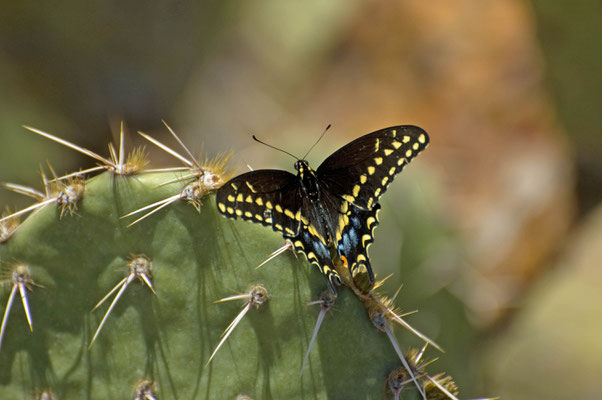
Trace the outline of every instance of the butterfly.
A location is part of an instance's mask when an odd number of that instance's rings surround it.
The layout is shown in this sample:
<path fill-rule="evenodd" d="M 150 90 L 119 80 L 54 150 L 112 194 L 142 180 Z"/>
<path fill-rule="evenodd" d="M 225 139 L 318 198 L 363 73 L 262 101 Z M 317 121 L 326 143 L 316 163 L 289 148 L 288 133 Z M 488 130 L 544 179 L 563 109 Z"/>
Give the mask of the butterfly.
<path fill-rule="evenodd" d="M 378 223 L 379 200 L 399 172 L 418 154 L 427 147 L 429 140 L 428 134 L 421 128 L 409 125 L 385 128 L 357 138 L 332 154 L 314 171 L 305 159 L 297 159 L 294 165 L 297 174 L 275 169 L 256 170 L 234 177 L 217 190 L 216 199 L 218 211 L 228 218 L 245 220 L 271 227 L 292 243 L 294 250 L 305 255 L 309 262 L 317 267 L 325 277 L 330 291 L 336 295 L 335 287 L 341 284 L 341 277 L 335 269 L 331 249 L 337 253 L 340 259 L 349 269 L 353 278 L 360 272 L 367 272 L 371 283 L 375 282 L 367 251 L 374 239 L 373 232 Z"/>

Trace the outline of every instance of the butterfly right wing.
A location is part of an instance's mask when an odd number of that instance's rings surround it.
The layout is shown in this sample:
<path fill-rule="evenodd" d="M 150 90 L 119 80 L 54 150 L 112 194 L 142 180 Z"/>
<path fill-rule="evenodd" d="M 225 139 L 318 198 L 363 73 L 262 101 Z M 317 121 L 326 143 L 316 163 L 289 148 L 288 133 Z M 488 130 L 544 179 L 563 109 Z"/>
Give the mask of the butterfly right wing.
<path fill-rule="evenodd" d="M 360 137 L 342 147 L 327 158 L 318 168 L 316 172 L 323 189 L 363 210 L 371 210 L 385 192 L 397 174 L 417 155 L 426 148 L 429 142 L 428 134 L 421 128 L 409 125 L 405 125 L 382 129 Z"/>
<path fill-rule="evenodd" d="M 217 192 L 216 197 L 218 212 L 229 218 L 236 219 L 240 218 L 244 220 L 272 227 L 272 229 L 288 237 L 295 237 L 300 233 L 301 207 L 300 183 L 298 177 L 286 171 L 280 170 L 256 170 L 238 176 L 225 183 Z"/>

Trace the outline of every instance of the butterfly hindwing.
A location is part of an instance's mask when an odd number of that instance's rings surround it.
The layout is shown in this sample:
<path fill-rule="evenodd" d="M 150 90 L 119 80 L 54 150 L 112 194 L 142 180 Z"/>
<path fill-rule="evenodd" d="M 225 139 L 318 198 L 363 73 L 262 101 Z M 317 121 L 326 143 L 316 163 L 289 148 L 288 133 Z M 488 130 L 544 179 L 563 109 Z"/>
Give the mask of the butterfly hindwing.
<path fill-rule="evenodd" d="M 235 219 L 240 218 L 244 220 L 259 223 L 265 226 L 271 226 L 274 230 L 289 236 L 299 235 L 301 199 L 299 192 L 300 188 L 298 178 L 289 172 L 278 170 L 257 170 L 246 173 L 234 178 L 223 185 L 217 192 L 216 199 L 219 212 L 227 217 Z"/>
<path fill-rule="evenodd" d="M 367 253 L 369 245 L 374 241 L 374 230 L 378 224 L 378 214 L 381 205 L 377 203 L 371 210 L 367 211 L 358 209 L 354 206 L 350 204 L 348 212 L 340 217 L 340 227 L 337 236 L 337 251 L 341 259 L 348 267 L 352 277 L 365 269 L 371 282 L 374 282 L 374 276 Z"/>
<path fill-rule="evenodd" d="M 289 238 L 291 241 L 296 252 L 304 254 L 310 263 L 316 266 L 326 279 L 331 292 L 336 296 L 336 291 L 335 286 L 341 285 L 341 280 L 339 275 L 336 271 L 334 267 L 330 251 L 326 244 L 322 240 L 319 236 L 315 235 L 314 231 L 307 225 L 302 225 L 298 236 Z"/>
<path fill-rule="evenodd" d="M 322 185 L 331 193 L 363 210 L 370 210 L 374 206 L 393 180 L 397 173 L 428 145 L 429 138 L 426 132 L 419 127 L 408 125 L 387 128 L 368 134 L 357 139 L 344 146 L 326 159 L 317 170 L 317 175 Z"/>

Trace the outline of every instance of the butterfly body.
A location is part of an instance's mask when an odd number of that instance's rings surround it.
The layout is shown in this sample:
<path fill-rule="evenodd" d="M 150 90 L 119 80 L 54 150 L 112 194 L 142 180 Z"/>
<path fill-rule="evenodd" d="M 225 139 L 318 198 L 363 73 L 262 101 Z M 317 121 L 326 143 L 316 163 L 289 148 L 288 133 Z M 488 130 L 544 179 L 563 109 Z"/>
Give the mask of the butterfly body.
<path fill-rule="evenodd" d="M 428 145 L 428 135 L 421 128 L 407 125 L 383 129 L 361 137 L 344 146 L 326 159 L 317 170 L 313 170 L 305 159 L 295 161 L 296 175 L 280 170 L 256 170 L 238 176 L 225 183 L 218 191 L 216 198 L 219 212 L 229 218 L 245 220 L 272 227 L 292 243 L 295 251 L 301 253 L 325 275 L 332 293 L 341 280 L 333 265 L 331 250 L 336 251 L 341 259 L 349 268 L 352 276 L 365 269 L 372 282 L 374 278 L 367 253 L 368 246 L 373 242 L 373 232 L 378 223 L 379 200 L 394 178 L 412 158 Z"/>

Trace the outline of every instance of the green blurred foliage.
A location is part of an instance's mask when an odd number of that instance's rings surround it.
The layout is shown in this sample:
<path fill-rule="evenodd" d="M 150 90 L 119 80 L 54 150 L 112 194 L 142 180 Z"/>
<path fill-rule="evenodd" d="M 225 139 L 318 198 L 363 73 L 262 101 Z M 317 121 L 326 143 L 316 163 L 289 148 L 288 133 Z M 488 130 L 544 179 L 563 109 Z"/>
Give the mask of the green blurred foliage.
<path fill-rule="evenodd" d="M 564 124 L 577 152 L 578 180 L 582 212 L 588 211 L 602 200 L 602 114 L 600 110 L 602 103 L 602 30 L 602 3 L 598 1 L 567 2 L 560 0 L 531 0 L 535 14 L 537 25 L 537 31 L 546 65 L 546 76 L 557 107 L 558 114 Z"/>

